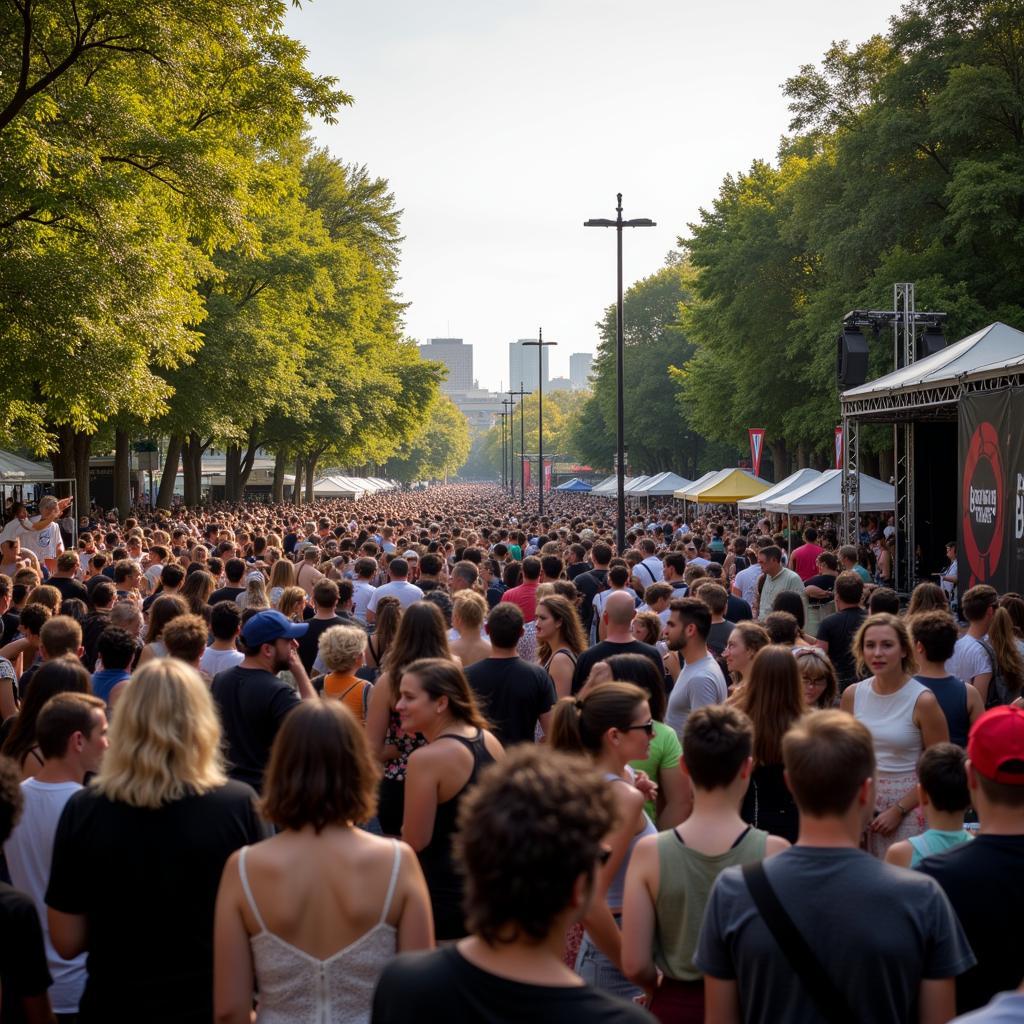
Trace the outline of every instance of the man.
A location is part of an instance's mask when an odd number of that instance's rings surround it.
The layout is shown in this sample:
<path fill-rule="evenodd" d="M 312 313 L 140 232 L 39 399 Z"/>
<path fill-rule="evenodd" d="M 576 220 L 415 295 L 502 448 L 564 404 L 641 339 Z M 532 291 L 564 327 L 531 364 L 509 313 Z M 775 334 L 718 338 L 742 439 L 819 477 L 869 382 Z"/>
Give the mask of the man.
<path fill-rule="evenodd" d="M 666 629 L 666 638 L 669 650 L 681 652 L 683 666 L 670 695 L 666 711 L 665 722 L 674 729 L 681 740 L 689 714 L 700 707 L 724 702 L 728 694 L 727 685 L 722 671 L 714 657 L 708 651 L 707 643 L 712 621 L 711 608 L 700 598 L 683 598 L 672 602 Z"/>
<path fill-rule="evenodd" d="M 86 616 L 82 623 L 84 652 L 82 658 L 83 663 L 90 672 L 95 670 L 98 640 L 100 636 L 109 624 L 110 613 L 116 599 L 116 590 L 113 584 L 101 577 L 99 582 L 90 592 L 92 610 Z"/>
<path fill-rule="evenodd" d="M 852 651 L 853 639 L 868 615 L 861 605 L 865 585 L 859 575 L 847 570 L 836 577 L 834 588 L 836 612 L 824 618 L 819 625 L 815 643 L 827 653 L 836 671 L 841 691 L 857 680 L 858 676 L 855 657 Z"/>
<path fill-rule="evenodd" d="M 698 537 L 691 536 L 684 544 L 684 553 L 688 565 L 698 566 L 705 569 L 710 562 L 710 560 L 701 556 L 700 554 L 702 539 Z"/>
<path fill-rule="evenodd" d="M 806 620 L 806 596 L 803 583 L 799 576 L 791 570 L 783 567 L 781 563 L 782 555 L 781 549 L 774 545 L 770 545 L 758 552 L 758 561 L 766 577 L 761 593 L 758 608 L 758 618 L 762 623 L 774 609 L 774 600 L 777 594 L 784 592 L 791 591 L 799 594 L 804 603 Z"/>
<path fill-rule="evenodd" d="M 791 728 L 782 742 L 786 777 L 801 814 L 798 844 L 755 866 L 727 868 L 716 878 L 704 918 L 695 963 L 705 975 L 706 1019 L 709 1024 L 846 1019 L 883 1024 L 941 1024 L 954 1014 L 954 978 L 972 966 L 975 960 L 942 888 L 926 876 L 884 864 L 858 848 L 861 836 L 875 809 L 875 757 L 871 732 L 861 723 L 842 711 L 828 710 L 807 715 Z M 793 948 L 782 950 L 776 928 L 769 929 L 762 900 L 754 900 L 748 880 L 752 869 L 763 878 L 809 949 L 801 960 Z M 828 981 L 838 992 L 826 1012 L 819 1009 L 793 964 Z"/>
<path fill-rule="evenodd" d="M 925 859 L 918 868 L 937 881 L 951 901 L 977 959 L 976 965 L 956 980 L 956 1004 L 959 1014 L 983 1006 L 1000 991 L 1018 987 L 1024 975 L 1019 948 L 1013 939 L 1024 913 L 1024 748 L 1024 711 L 1012 705 L 991 709 L 975 722 L 970 731 L 966 764 L 971 801 L 980 821 L 980 832 L 971 843 Z"/>
<path fill-rule="evenodd" d="M 752 608 L 756 605 L 758 580 L 763 573 L 761 565 L 755 554 L 764 547 L 768 546 L 770 542 L 764 541 L 763 543 L 755 542 L 754 558 L 747 567 L 736 573 L 731 590 L 732 594 L 742 599 Z"/>
<path fill-rule="evenodd" d="M 145 579 L 138 565 L 127 558 L 117 560 L 113 567 L 113 579 L 117 600 L 129 600 L 141 606 L 142 598 L 142 589 L 145 585 Z"/>
<path fill-rule="evenodd" d="M 355 560 L 353 568 L 354 575 L 353 586 L 353 611 L 356 618 L 361 622 L 365 622 L 369 603 L 376 589 L 371 583 L 377 571 L 377 564 L 373 558 L 361 557 Z"/>
<path fill-rule="evenodd" d="M 652 1019 L 640 1008 L 586 984 L 563 961 L 566 931 L 590 910 L 599 865 L 608 858 L 605 841 L 617 815 L 611 788 L 597 771 L 575 758 L 541 747 L 522 745 L 486 774 L 464 799 L 460 814 L 462 825 L 455 851 L 466 876 L 465 908 L 471 936 L 430 952 L 401 954 L 388 963 L 375 990 L 372 1024 L 483 1024 L 503 1020 L 550 1024 L 587 1021 L 596 1024 L 641 1024 Z"/>
<path fill-rule="evenodd" d="M 607 588 L 607 575 L 612 555 L 612 549 L 608 544 L 599 541 L 593 544 L 591 555 L 594 567 L 589 571 L 576 576 L 574 580 L 578 590 L 584 596 L 580 612 L 584 632 L 589 635 L 593 618 L 593 600 L 596 595 Z"/>
<path fill-rule="evenodd" d="M 238 649 L 236 642 L 241 630 L 241 610 L 235 602 L 221 602 L 210 609 L 210 630 L 213 640 L 200 659 L 200 671 L 212 678 L 221 672 L 240 664 L 244 659 L 244 655 Z"/>
<path fill-rule="evenodd" d="M 711 614 L 711 625 L 707 638 L 707 646 L 711 654 L 715 657 L 722 656 L 730 635 L 734 628 L 734 623 L 726 619 L 725 615 L 728 603 L 728 596 L 724 588 L 715 583 L 708 582 L 699 588 L 699 597 L 709 607 Z"/>
<path fill-rule="evenodd" d="M 861 579 L 864 584 L 868 584 L 872 582 L 871 576 L 867 569 L 859 563 L 857 548 L 853 545 L 842 545 L 837 552 L 842 572 L 851 571 L 856 573 Z"/>
<path fill-rule="evenodd" d="M 229 558 L 224 565 L 224 573 L 226 580 L 226 585 L 210 594 L 209 604 L 213 606 L 221 601 L 233 601 L 237 603 L 239 596 L 245 592 L 244 578 L 247 568 L 245 561 L 239 558 Z"/>
<path fill-rule="evenodd" d="M 673 597 L 680 598 L 688 595 L 688 587 L 685 581 L 686 559 L 684 553 L 677 551 L 672 551 L 665 554 L 663 561 L 663 581 L 671 586 L 673 590 Z"/>
<path fill-rule="evenodd" d="M 94 695 L 68 692 L 55 695 L 41 709 L 36 722 L 35 737 L 43 762 L 34 775 L 21 784 L 24 808 L 20 821 L 3 847 L 12 882 L 16 889 L 31 897 L 43 928 L 47 962 L 53 981 L 49 994 L 54 1012 L 59 1015 L 77 1015 L 86 980 L 86 953 L 67 961 L 57 955 L 50 940 L 45 901 L 56 829 L 65 805 L 72 795 L 83 787 L 86 775 L 97 772 L 107 745 L 107 722 L 103 701 Z"/>
<path fill-rule="evenodd" d="M 953 655 L 946 664 L 947 673 L 975 686 L 981 695 L 983 703 L 987 702 L 989 688 L 994 672 L 994 654 L 986 638 L 998 604 L 998 596 L 996 590 L 990 586 L 982 584 L 971 588 L 963 595 L 961 612 L 968 624 L 967 631 L 957 640 Z"/>
<path fill-rule="evenodd" d="M 636 640 L 630 632 L 630 626 L 636 613 L 635 597 L 630 590 L 613 593 L 605 603 L 602 619 L 605 630 L 605 639 L 584 651 L 578 658 L 572 681 L 572 693 L 576 694 L 585 684 L 594 665 L 616 654 L 635 653 L 648 657 L 657 668 L 660 676 L 665 674 L 664 666 L 657 648 Z"/>
<path fill-rule="evenodd" d="M 950 604 L 951 608 L 955 607 L 957 603 L 958 563 L 957 545 L 955 541 L 949 541 L 945 547 L 946 557 L 949 563 L 948 567 L 941 573 L 940 585 Z"/>
<path fill-rule="evenodd" d="M 318 699 L 298 654 L 298 641 L 309 629 L 308 623 L 293 623 L 278 611 L 260 611 L 246 622 L 241 635 L 241 647 L 245 658 L 239 665 L 221 672 L 212 681 L 212 694 L 219 710 L 225 736 L 229 775 L 260 790 L 273 739 L 286 715 L 303 700 Z M 289 670 L 296 682 L 298 692 L 278 677 L 277 673 Z"/>
<path fill-rule="evenodd" d="M 540 559 L 534 556 L 527 556 L 522 561 L 523 582 L 518 586 L 510 588 L 502 595 L 500 603 L 510 602 L 516 604 L 523 613 L 524 621 L 528 623 L 535 619 L 536 609 L 536 593 L 542 566 Z"/>
<path fill-rule="evenodd" d="M 444 565 L 443 560 L 435 553 L 426 553 L 420 560 L 420 571 L 416 584 L 424 594 L 437 589 L 444 589 L 445 583 L 439 578 Z"/>
<path fill-rule="evenodd" d="M 647 537 L 640 540 L 637 546 L 644 557 L 636 566 L 635 575 L 645 587 L 651 584 L 664 580 L 664 568 L 661 559 L 657 557 L 657 545 L 652 538 Z"/>
<path fill-rule="evenodd" d="M 638 608 L 638 612 L 650 611 L 660 616 L 663 623 L 667 621 L 670 603 L 676 593 L 668 582 L 659 582 L 649 586 L 644 590 L 643 604 Z"/>
<path fill-rule="evenodd" d="M 357 624 L 350 616 L 342 617 L 337 614 L 337 608 L 339 601 L 339 586 L 332 580 L 324 578 L 317 583 L 313 590 L 314 616 L 306 621 L 308 628 L 299 641 L 299 657 L 307 673 L 311 673 L 317 656 L 320 637 L 332 626 Z M 351 596 L 351 583 L 345 581 L 347 590 Z"/>
<path fill-rule="evenodd" d="M 744 600 L 728 592 L 727 577 L 723 566 L 715 561 L 705 568 L 706 575 L 727 591 L 727 599 L 724 617 L 728 622 L 735 624 L 739 622 L 751 620 L 753 616 L 750 605 Z"/>
<path fill-rule="evenodd" d="M 22 548 L 20 536 L 16 536 L 0 542 L 0 573 L 13 577 L 21 568 L 30 567 L 40 573 L 39 564 L 34 554 Z"/>
<path fill-rule="evenodd" d="M 456 562 L 451 571 L 449 590 L 453 596 L 460 591 L 474 588 L 479 577 L 479 569 L 475 563 L 466 559 L 462 559 Z"/>
<path fill-rule="evenodd" d="M 149 550 L 148 556 L 143 556 L 142 564 L 151 594 L 156 588 L 161 579 L 161 574 L 169 556 L 168 550 L 163 545 L 152 545 Z M 132 557 L 132 549 L 130 548 L 128 557 Z"/>
<path fill-rule="evenodd" d="M 808 527 L 803 532 L 804 543 L 791 552 L 788 565 L 800 578 L 805 583 L 817 573 L 817 558 L 824 550 L 817 542 L 818 533 L 814 527 Z"/>
<path fill-rule="evenodd" d="M 376 609 L 379 602 L 382 598 L 390 596 L 397 598 L 404 609 L 413 603 L 423 598 L 423 591 L 417 586 L 408 581 L 408 562 L 403 558 L 397 557 L 391 559 L 388 568 L 388 582 L 376 588 L 367 605 L 366 614 L 366 620 L 369 624 L 375 621 Z"/>
<path fill-rule="evenodd" d="M 56 588 L 61 594 L 63 600 L 74 598 L 88 603 L 88 592 L 85 586 L 75 579 L 80 565 L 78 555 L 72 551 L 65 551 L 56 559 L 54 571 L 48 579 L 47 584 Z"/>
<path fill-rule="evenodd" d="M 585 560 L 586 558 L 586 548 L 581 543 L 572 543 L 568 549 L 568 562 L 566 566 L 566 578 L 574 581 L 578 576 L 588 571 L 590 567 Z"/>
<path fill-rule="evenodd" d="M 57 521 L 72 502 L 71 497 L 59 500 L 50 494 L 39 500 L 39 516 L 29 517 L 25 504 L 18 502 L 13 507 L 14 518 L 0 532 L 0 541 L 11 540 L 16 537 L 20 539 L 22 548 L 29 552 L 52 573 L 56 567 L 56 559 L 64 550 L 63 540 Z"/>
<path fill-rule="evenodd" d="M 104 702 L 111 710 L 125 683 L 130 679 L 131 670 L 140 649 L 137 637 L 125 630 L 116 626 L 108 626 L 98 638 L 97 653 L 104 668 L 95 671 L 92 676 L 92 692 Z"/>
<path fill-rule="evenodd" d="M 0 573 L 0 648 L 16 638 L 18 627 L 18 614 L 11 611 L 13 583 L 7 575 Z"/>
<path fill-rule="evenodd" d="M 547 672 L 538 665 L 529 663 L 518 656 L 517 646 L 524 630 L 523 614 L 517 605 L 501 603 L 490 612 L 485 627 L 491 643 L 491 655 L 469 667 L 466 676 L 497 736 L 506 748 L 513 744 L 534 741 L 538 721 L 545 735 L 549 732 L 552 709 L 557 699 L 553 683 Z"/>

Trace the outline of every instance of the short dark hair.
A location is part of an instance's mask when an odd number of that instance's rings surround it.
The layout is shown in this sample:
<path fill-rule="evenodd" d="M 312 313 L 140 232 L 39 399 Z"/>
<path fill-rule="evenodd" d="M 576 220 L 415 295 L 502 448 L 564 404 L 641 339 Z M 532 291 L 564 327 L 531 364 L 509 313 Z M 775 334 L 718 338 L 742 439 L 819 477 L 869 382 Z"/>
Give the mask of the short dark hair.
<path fill-rule="evenodd" d="M 139 647 L 137 638 L 128 631 L 116 626 L 107 626 L 100 635 L 97 642 L 97 649 L 105 669 L 112 669 L 129 670 L 133 660 Z"/>
<path fill-rule="evenodd" d="M 781 549 L 772 543 L 760 549 L 767 560 L 776 561 L 781 561 L 782 553 Z"/>
<path fill-rule="evenodd" d="M 522 567 L 524 579 L 530 581 L 539 579 L 542 566 L 541 560 L 535 556 L 527 556 L 522 563 Z"/>
<path fill-rule="evenodd" d="M 524 632 L 524 616 L 522 610 L 514 603 L 508 601 L 499 603 L 489 612 L 486 623 L 488 635 L 495 646 L 505 649 L 514 648 Z"/>
<path fill-rule="evenodd" d="M 337 605 L 339 598 L 339 593 L 337 584 L 333 580 L 327 579 L 321 579 L 315 585 L 312 592 L 312 596 L 315 606 L 322 608 L 333 608 Z"/>
<path fill-rule="evenodd" d="M 544 940 L 569 903 L 580 875 L 593 876 L 617 814 L 612 790 L 588 760 L 532 744 L 524 744 L 511 749 L 505 760 L 483 771 L 480 782 L 462 800 L 453 852 L 466 877 L 464 904 L 468 929 L 492 947 L 523 938 L 537 942 Z"/>
<path fill-rule="evenodd" d="M 403 578 L 407 577 L 409 570 L 409 564 L 404 558 L 398 557 L 394 557 L 389 561 L 388 568 L 391 575 L 398 578 Z"/>
<path fill-rule="evenodd" d="M 421 574 L 425 574 L 429 576 L 434 576 L 440 573 L 443 563 L 442 559 L 435 553 L 428 552 L 420 558 L 420 566 Z"/>
<path fill-rule="evenodd" d="M 965 764 L 967 755 L 962 748 L 949 742 L 940 742 L 925 749 L 919 757 L 917 768 L 919 783 L 938 812 L 963 812 L 971 805 Z"/>
<path fill-rule="evenodd" d="M 751 756 L 753 741 L 753 725 L 748 716 L 737 708 L 724 705 L 706 705 L 695 710 L 688 716 L 683 735 L 684 760 L 688 774 L 696 787 L 706 790 L 727 787 L 732 783 L 744 762 Z"/>
<path fill-rule="evenodd" d="M 899 598 L 895 591 L 886 587 L 876 587 L 871 593 L 868 603 L 868 610 L 869 614 L 887 613 L 895 615 L 899 615 L 900 605 Z"/>
<path fill-rule="evenodd" d="M 274 740 L 264 783 L 262 810 L 265 817 L 278 827 L 298 830 L 310 824 L 318 834 L 328 825 L 366 822 L 376 813 L 376 798 L 380 769 L 371 752 L 363 725 L 341 701 L 305 701 L 287 715 Z"/>
<path fill-rule="evenodd" d="M 998 595 L 996 590 L 989 585 L 981 584 L 968 589 L 963 596 L 961 603 L 961 609 L 968 622 L 980 621 L 985 615 L 989 608 L 998 607 Z"/>
<path fill-rule="evenodd" d="M 807 527 L 803 533 L 803 537 L 807 542 L 812 543 L 816 541 L 818 535 L 817 530 L 813 527 Z"/>
<path fill-rule="evenodd" d="M 113 604 L 117 595 L 114 583 L 104 580 L 95 584 L 89 591 L 89 597 L 93 608 L 107 608 Z"/>
<path fill-rule="evenodd" d="M 693 596 L 675 600 L 670 603 L 670 612 L 678 614 L 682 618 L 684 625 L 691 623 L 696 626 L 698 633 L 702 639 L 706 640 L 711 628 L 711 612 L 709 606 L 702 600 Z"/>
<path fill-rule="evenodd" d="M 558 555 L 548 554 L 541 557 L 541 565 L 545 576 L 550 580 L 558 579 L 562 574 L 564 567 L 563 561 Z"/>
<path fill-rule="evenodd" d="M 88 738 L 96 725 L 94 711 L 105 711 L 106 706 L 103 700 L 89 693 L 63 692 L 52 696 L 41 709 L 36 721 L 36 742 L 44 759 L 59 758 L 66 754 L 69 740 L 77 731 Z"/>
<path fill-rule="evenodd" d="M 612 555 L 612 549 L 607 543 L 600 541 L 594 543 L 591 549 L 591 553 L 592 559 L 595 565 L 606 565 L 610 562 Z"/>
<path fill-rule="evenodd" d="M 799 626 L 796 618 L 792 613 L 784 611 L 774 611 L 767 615 L 764 621 L 764 627 L 768 631 L 772 644 L 783 644 L 791 646 L 796 644 L 799 634 Z"/>
<path fill-rule="evenodd" d="M 361 579 L 365 579 L 372 578 L 378 567 L 376 562 L 373 558 L 365 557 L 361 557 L 356 560 L 353 567 L 356 576 Z"/>
<path fill-rule="evenodd" d="M 228 581 L 234 583 L 241 581 L 246 571 L 246 564 L 241 558 L 229 558 L 224 566 L 225 575 Z"/>
<path fill-rule="evenodd" d="M 127 580 L 141 571 L 136 563 L 128 559 L 121 559 L 116 562 L 114 566 L 114 585 L 123 583 Z"/>
<path fill-rule="evenodd" d="M 938 611 L 930 611 L 911 616 L 908 623 L 913 641 L 922 645 L 926 659 L 931 662 L 946 662 L 952 657 L 959 633 L 955 620 L 950 612 Z"/>
<path fill-rule="evenodd" d="M 200 658 L 206 647 L 208 628 L 204 617 L 190 613 L 176 617 L 163 630 L 161 637 L 169 656 L 178 658 L 187 662 L 193 662 Z"/>
<path fill-rule="evenodd" d="M 845 571 L 838 574 L 835 580 L 834 587 L 834 594 L 847 604 L 858 605 L 863 597 L 864 587 L 864 582 L 860 575 L 853 571 Z"/>
<path fill-rule="evenodd" d="M 161 568 L 160 580 L 163 586 L 168 588 L 175 587 L 181 584 L 185 578 L 186 573 L 184 568 L 180 565 L 176 563 L 168 563 Z"/>
<path fill-rule="evenodd" d="M 215 640 L 231 640 L 237 635 L 241 622 L 241 609 L 235 601 L 222 601 L 212 606 L 210 610 L 210 628 Z"/>

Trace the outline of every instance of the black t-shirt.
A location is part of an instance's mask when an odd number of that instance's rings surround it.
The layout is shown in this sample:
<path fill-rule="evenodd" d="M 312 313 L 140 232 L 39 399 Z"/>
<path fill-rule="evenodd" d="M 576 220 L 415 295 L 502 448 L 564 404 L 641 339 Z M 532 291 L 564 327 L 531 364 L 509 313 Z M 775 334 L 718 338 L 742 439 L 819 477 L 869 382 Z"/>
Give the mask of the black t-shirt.
<path fill-rule="evenodd" d="M 584 685 L 594 664 L 605 660 L 614 655 L 635 653 L 645 655 L 656 665 L 660 678 L 665 675 L 664 664 L 658 650 L 654 646 L 634 640 L 626 643 L 619 643 L 605 640 L 587 649 L 578 658 L 572 682 L 572 694 L 577 693 Z"/>
<path fill-rule="evenodd" d="M 87 964 L 88 979 L 80 1006 L 79 1024 L 95 1022 L 210 1022 L 212 1015 L 213 922 L 215 901 L 224 863 L 233 850 L 264 838 L 268 832 L 256 813 L 252 788 L 231 781 L 203 795 L 189 795 L 153 810 L 112 801 L 89 787 L 69 799 L 57 827 L 46 903 L 56 910 L 86 917 L 89 945 Z"/>
<path fill-rule="evenodd" d="M 974 840 L 923 860 L 917 869 L 938 881 L 954 908 L 977 960 L 975 966 L 957 978 L 957 1013 L 962 1014 L 987 1004 L 997 992 L 1017 988 L 1024 977 L 1024 960 L 1016 940 L 1024 914 L 1024 836 L 978 834 Z"/>
<path fill-rule="evenodd" d="M 810 586 L 814 586 L 831 594 L 835 593 L 834 592 L 835 581 L 837 577 L 833 575 L 816 575 L 805 581 L 805 587 Z M 814 598 L 808 597 L 808 600 L 811 606 L 820 605 L 829 603 L 829 599 Z"/>
<path fill-rule="evenodd" d="M 734 628 L 734 622 L 727 620 L 720 623 L 713 623 L 710 628 L 707 640 L 707 646 L 714 656 L 718 657 L 722 654 L 728 641 L 730 635 Z"/>
<path fill-rule="evenodd" d="M 498 1021 L 508 1024 L 640 1024 L 653 1020 L 645 1011 L 608 993 L 587 985 L 570 987 L 536 985 L 515 981 L 486 972 L 467 961 L 453 944 L 433 951 L 398 955 L 385 968 L 375 991 L 371 1024 L 491 1024 Z"/>
<path fill-rule="evenodd" d="M 63 600 L 78 599 L 88 603 L 89 599 L 89 592 L 83 584 L 72 578 L 58 577 L 52 576 L 45 582 L 59 591 Z"/>
<path fill-rule="evenodd" d="M 210 595 L 209 602 L 210 606 L 223 601 L 237 601 L 238 597 L 245 592 L 245 588 L 233 586 L 229 583 L 228 585 L 215 591 Z"/>
<path fill-rule="evenodd" d="M 0 616 L 0 644 L 6 645 L 17 638 L 20 620 L 20 615 L 14 611 L 9 611 Z"/>
<path fill-rule="evenodd" d="M 566 569 L 566 575 L 568 579 L 573 581 L 582 574 L 588 572 L 591 568 L 587 562 L 579 562 L 568 565 Z"/>
<path fill-rule="evenodd" d="M 466 671 L 468 682 L 481 702 L 481 710 L 492 725 L 494 733 L 505 747 L 516 743 L 533 741 L 539 716 L 549 711 L 557 699 L 553 683 L 545 670 L 520 658 L 487 658 L 473 664 Z"/>
<path fill-rule="evenodd" d="M 734 623 L 747 620 L 751 620 L 753 617 L 751 608 L 748 602 L 734 595 L 728 594 L 727 605 L 724 616 L 727 621 Z"/>
<path fill-rule="evenodd" d="M 82 623 L 83 643 L 84 650 L 83 663 L 90 672 L 95 671 L 95 665 L 98 653 L 98 645 L 99 639 L 103 632 L 108 626 L 110 621 L 109 610 L 89 612 Z"/>
<path fill-rule="evenodd" d="M 48 967 L 39 916 L 31 898 L 0 881 L 0 1024 L 22 1024 L 26 1019 L 22 1007 L 22 998 L 45 995 L 52 982 Z"/>
<path fill-rule="evenodd" d="M 306 672 L 310 673 L 317 656 L 320 638 L 327 629 L 337 626 L 352 625 L 354 621 L 335 615 L 329 619 L 319 619 L 314 617 L 307 620 L 308 628 L 305 634 L 299 638 L 299 655 Z"/>
<path fill-rule="evenodd" d="M 608 568 L 594 568 L 577 576 L 574 580 L 576 587 L 583 596 L 583 601 L 581 607 L 581 619 L 585 631 L 589 631 L 593 615 L 593 600 L 596 595 L 607 588 Z"/>
<path fill-rule="evenodd" d="M 260 792 L 271 745 L 285 716 L 301 702 L 295 690 L 272 673 L 261 669 L 247 669 L 240 665 L 217 674 L 212 682 L 212 694 L 219 710 L 227 745 L 228 770 L 232 778 L 245 782 Z"/>
<path fill-rule="evenodd" d="M 818 639 L 828 643 L 827 653 L 836 670 L 840 685 L 844 688 L 857 680 L 855 657 L 851 649 L 854 636 L 867 616 L 867 612 L 859 607 L 843 609 L 825 617 L 819 625 L 817 635 Z"/>

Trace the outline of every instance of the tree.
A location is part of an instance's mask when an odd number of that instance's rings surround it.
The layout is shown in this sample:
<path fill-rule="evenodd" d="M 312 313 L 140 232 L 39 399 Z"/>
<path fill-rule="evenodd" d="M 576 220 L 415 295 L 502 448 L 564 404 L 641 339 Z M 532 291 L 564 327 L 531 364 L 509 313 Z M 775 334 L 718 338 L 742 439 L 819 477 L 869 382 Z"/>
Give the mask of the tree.
<path fill-rule="evenodd" d="M 450 398 L 442 395 L 433 402 L 426 419 L 410 443 L 403 447 L 398 455 L 387 460 L 387 474 L 406 483 L 421 479 L 445 479 L 456 474 L 466 461 L 471 447 L 468 420 Z"/>

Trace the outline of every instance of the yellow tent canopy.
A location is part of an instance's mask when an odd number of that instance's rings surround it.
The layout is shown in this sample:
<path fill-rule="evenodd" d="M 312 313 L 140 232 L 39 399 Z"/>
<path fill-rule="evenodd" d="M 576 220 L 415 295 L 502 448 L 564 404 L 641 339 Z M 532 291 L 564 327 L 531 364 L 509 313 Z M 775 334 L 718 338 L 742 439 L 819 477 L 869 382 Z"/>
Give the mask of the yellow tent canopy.
<path fill-rule="evenodd" d="M 743 499 L 753 497 L 773 486 L 770 482 L 755 476 L 748 471 L 738 468 L 728 468 L 720 471 L 675 494 L 676 497 L 682 497 L 691 502 L 714 504 L 731 504 Z"/>

